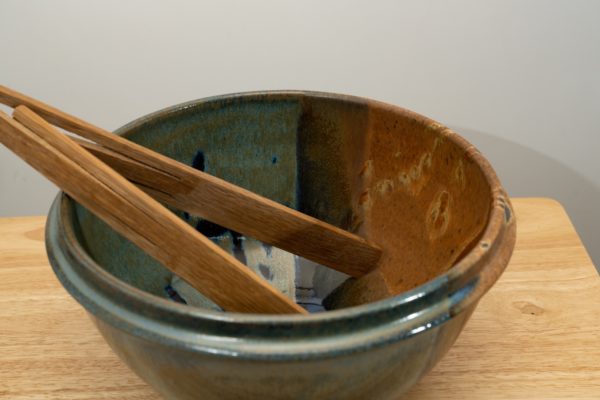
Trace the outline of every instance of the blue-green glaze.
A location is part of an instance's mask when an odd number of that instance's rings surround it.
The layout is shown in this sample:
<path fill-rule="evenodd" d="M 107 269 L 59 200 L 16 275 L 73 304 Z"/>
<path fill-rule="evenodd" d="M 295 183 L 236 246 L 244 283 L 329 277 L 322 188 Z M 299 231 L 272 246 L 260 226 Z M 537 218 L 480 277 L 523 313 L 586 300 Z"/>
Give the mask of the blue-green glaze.
<path fill-rule="evenodd" d="M 452 269 L 405 293 L 374 303 L 308 316 L 273 316 L 210 312 L 170 301 L 163 291 L 172 274 L 62 193 L 56 198 L 48 217 L 46 241 L 50 261 L 61 283 L 89 312 L 103 336 L 123 361 L 168 399 L 394 399 L 411 387 L 442 357 L 455 340 L 483 294 L 491 287 L 508 262 L 514 243 L 515 219 L 504 219 L 509 204 L 491 168 L 480 156 L 473 156 L 490 188 L 488 221 L 474 246 Z M 355 211 L 351 205 L 353 178 L 346 167 L 361 157 L 362 139 L 373 108 L 389 107 L 373 101 L 345 96 L 307 92 L 262 92 L 212 98 L 179 105 L 144 117 L 118 130 L 120 134 L 190 165 L 201 150 L 206 171 L 344 228 L 351 226 Z M 468 143 L 457 137 L 448 137 L 457 147 L 467 149 Z M 397 107 L 399 118 L 414 118 L 413 114 Z M 174 210 L 192 224 L 198 221 Z"/>

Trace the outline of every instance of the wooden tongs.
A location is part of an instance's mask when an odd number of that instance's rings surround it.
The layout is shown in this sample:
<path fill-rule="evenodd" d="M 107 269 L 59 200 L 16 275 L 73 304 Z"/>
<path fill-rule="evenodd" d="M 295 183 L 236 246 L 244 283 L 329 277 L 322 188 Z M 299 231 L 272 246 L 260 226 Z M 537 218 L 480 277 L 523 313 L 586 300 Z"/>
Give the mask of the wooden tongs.
<path fill-rule="evenodd" d="M 0 86 L 0 102 L 15 108 L 12 118 L 0 111 L 0 141 L 71 196 L 123 235 L 227 311 L 259 313 L 307 313 L 303 309 L 270 285 L 240 262 L 161 205 L 158 200 L 228 228 L 304 257 L 355 277 L 361 276 L 376 267 L 382 251 L 357 236 L 169 158 L 8 88 Z M 51 123 L 95 143 L 81 141 L 62 134 Z"/>

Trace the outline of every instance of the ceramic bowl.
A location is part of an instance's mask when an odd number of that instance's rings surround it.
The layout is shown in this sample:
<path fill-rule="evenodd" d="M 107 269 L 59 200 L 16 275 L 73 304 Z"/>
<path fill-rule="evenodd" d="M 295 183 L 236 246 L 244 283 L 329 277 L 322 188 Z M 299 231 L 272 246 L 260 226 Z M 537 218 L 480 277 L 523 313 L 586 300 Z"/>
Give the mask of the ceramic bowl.
<path fill-rule="evenodd" d="M 199 151 L 205 171 L 333 224 L 368 238 L 385 249 L 379 269 L 363 278 L 350 280 L 326 299 L 331 311 L 302 316 L 278 316 L 226 313 L 198 308 L 171 301 L 164 291 L 172 277 L 169 272 L 64 194 L 59 194 L 48 216 L 46 241 L 50 262 L 62 284 L 85 308 L 112 349 L 132 370 L 168 399 L 394 399 L 411 387 L 443 356 L 456 339 L 484 293 L 494 284 L 508 263 L 515 241 L 515 220 L 510 203 L 490 165 L 473 146 L 446 127 L 410 111 L 368 99 L 315 92 L 287 91 L 247 93 L 209 98 L 178 105 L 141 118 L 116 131 L 121 135 L 184 163 L 197 164 Z M 193 217 L 180 212 L 181 217 L 195 223 Z"/>

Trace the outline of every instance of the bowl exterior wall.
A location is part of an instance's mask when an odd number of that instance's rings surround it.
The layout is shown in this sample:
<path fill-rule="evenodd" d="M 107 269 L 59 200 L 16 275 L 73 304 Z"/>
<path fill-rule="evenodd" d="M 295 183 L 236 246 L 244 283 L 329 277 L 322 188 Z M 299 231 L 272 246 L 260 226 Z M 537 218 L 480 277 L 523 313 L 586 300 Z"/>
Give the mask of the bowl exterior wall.
<path fill-rule="evenodd" d="M 227 355 L 211 354 L 206 351 L 190 349 L 180 349 L 134 336 L 91 316 L 102 335 L 117 355 L 139 376 L 167 399 L 192 400 L 196 399 L 217 400 L 240 399 L 309 399 L 313 400 L 350 399 L 396 399 L 412 387 L 448 350 L 455 341 L 474 308 L 467 310 L 439 326 L 408 338 L 364 351 L 332 357 L 301 360 L 243 360 Z M 307 352 L 311 344 L 307 339 Z"/>

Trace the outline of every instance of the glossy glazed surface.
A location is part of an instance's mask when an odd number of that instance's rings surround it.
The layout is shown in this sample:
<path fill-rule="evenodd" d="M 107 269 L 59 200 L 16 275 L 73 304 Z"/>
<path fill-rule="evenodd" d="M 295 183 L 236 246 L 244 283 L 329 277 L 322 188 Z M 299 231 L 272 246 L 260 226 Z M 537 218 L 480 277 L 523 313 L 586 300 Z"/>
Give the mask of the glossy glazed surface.
<path fill-rule="evenodd" d="M 188 103 L 144 117 L 118 131 L 129 138 L 190 165 L 201 162 L 206 171 L 326 221 L 368 237 L 383 247 L 385 257 L 377 273 L 345 283 L 344 290 L 329 297 L 330 308 L 364 305 L 306 317 L 270 317 L 209 312 L 168 301 L 163 290 L 172 275 L 67 197 L 59 197 L 53 206 L 47 226 L 47 242 L 51 262 L 62 283 L 94 317 L 101 332 L 124 361 L 168 398 L 366 398 L 393 398 L 415 383 L 445 352 L 454 341 L 480 297 L 493 284 L 508 262 L 514 244 L 515 222 L 507 198 L 487 162 L 469 144 L 445 127 L 411 112 L 377 102 L 352 97 L 306 92 L 274 92 L 226 96 Z M 203 222 L 192 216 L 178 213 L 196 227 Z"/>

